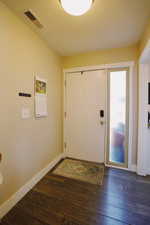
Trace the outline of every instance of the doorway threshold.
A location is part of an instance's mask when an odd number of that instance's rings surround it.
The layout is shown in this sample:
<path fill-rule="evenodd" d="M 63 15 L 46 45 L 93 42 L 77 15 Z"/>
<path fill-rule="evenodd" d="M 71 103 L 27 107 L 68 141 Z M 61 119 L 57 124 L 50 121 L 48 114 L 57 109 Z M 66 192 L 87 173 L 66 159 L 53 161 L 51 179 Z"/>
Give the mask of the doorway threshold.
<path fill-rule="evenodd" d="M 113 165 L 110 165 L 105 163 L 105 167 L 113 168 L 118 169 L 124 170 L 132 172 L 136 172 L 134 171 L 133 170 L 129 168 L 121 167 Z"/>

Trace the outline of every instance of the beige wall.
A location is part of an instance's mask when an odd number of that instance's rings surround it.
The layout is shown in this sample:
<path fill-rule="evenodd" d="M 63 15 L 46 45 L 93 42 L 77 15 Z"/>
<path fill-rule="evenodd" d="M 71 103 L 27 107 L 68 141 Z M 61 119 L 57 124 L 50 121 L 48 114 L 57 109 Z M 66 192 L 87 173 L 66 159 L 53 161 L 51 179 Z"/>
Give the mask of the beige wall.
<path fill-rule="evenodd" d="M 66 56 L 62 57 L 63 68 L 67 68 L 85 66 L 95 65 L 106 64 L 115 63 L 127 61 L 137 60 L 138 56 L 138 45 L 133 45 L 135 46 L 132 46 L 124 48 L 112 49 L 97 51 L 79 54 L 71 56 Z"/>
<path fill-rule="evenodd" d="M 140 42 L 140 45 L 139 52 L 140 50 L 139 54 L 141 54 L 141 53 L 144 49 L 145 48 L 148 41 L 149 39 L 150 41 L 150 23 L 149 23 L 146 28 L 143 34 Z"/>
<path fill-rule="evenodd" d="M 6 200 L 54 158 L 61 152 L 62 148 L 61 113 L 61 75 L 60 58 L 46 46 L 44 42 L 22 22 L 4 5 L 0 2 L 0 152 L 2 153 L 3 159 L 0 168 L 4 176 L 4 184 L 0 186 L 0 204 Z M 36 119 L 34 118 L 34 75 L 36 75 L 48 79 L 48 118 Z M 21 108 L 24 106 L 29 107 L 31 111 L 31 118 L 26 120 L 21 120 Z M 18 91 L 23 91 L 32 94 L 32 98 L 26 98 L 18 97 Z"/>

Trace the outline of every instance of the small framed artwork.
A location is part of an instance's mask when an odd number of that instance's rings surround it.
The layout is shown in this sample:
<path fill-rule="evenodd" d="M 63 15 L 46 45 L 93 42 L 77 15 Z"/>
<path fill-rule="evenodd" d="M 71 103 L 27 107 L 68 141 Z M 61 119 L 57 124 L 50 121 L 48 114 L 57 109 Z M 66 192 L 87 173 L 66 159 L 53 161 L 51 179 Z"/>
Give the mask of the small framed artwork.
<path fill-rule="evenodd" d="M 37 79 L 36 80 L 35 87 L 36 93 L 41 94 L 46 94 L 46 81 L 41 80 Z"/>

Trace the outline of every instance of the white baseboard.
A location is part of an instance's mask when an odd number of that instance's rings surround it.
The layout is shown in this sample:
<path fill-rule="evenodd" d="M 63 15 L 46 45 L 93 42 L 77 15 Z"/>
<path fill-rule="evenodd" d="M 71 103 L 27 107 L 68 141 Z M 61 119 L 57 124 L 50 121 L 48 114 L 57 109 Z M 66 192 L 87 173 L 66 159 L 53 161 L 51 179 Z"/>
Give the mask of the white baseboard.
<path fill-rule="evenodd" d="M 130 170 L 133 172 L 137 172 L 137 165 L 132 164 Z"/>
<path fill-rule="evenodd" d="M 141 170 L 137 169 L 137 174 L 141 176 L 147 176 L 148 175 L 147 171 L 142 169 L 143 170 L 139 169 Z"/>
<path fill-rule="evenodd" d="M 141 176 L 146 176 L 150 175 L 150 168 L 146 169 L 142 169 L 144 168 L 140 169 L 142 168 L 138 169 L 140 168 L 137 169 L 137 174 Z"/>
<path fill-rule="evenodd" d="M 65 154 L 63 153 L 62 153 L 51 162 L 43 169 L 38 173 L 22 187 L 15 193 L 5 202 L 0 206 L 0 219 L 6 215 L 23 197 L 41 180 L 58 162 L 62 159 L 65 158 Z"/>

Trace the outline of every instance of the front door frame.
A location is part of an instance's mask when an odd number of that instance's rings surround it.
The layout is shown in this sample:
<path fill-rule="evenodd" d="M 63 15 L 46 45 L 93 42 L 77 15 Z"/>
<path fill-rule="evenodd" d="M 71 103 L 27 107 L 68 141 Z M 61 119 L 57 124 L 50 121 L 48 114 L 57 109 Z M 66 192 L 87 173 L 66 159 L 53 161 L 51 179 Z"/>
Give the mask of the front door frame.
<path fill-rule="evenodd" d="M 138 154 L 137 167 L 137 172 L 138 174 L 143 176 L 150 175 L 150 168 L 148 164 L 147 158 L 149 157 L 149 147 L 147 148 L 148 145 L 146 140 L 149 138 L 149 131 L 147 127 L 148 119 L 148 111 L 150 111 L 150 108 L 148 104 L 148 81 L 149 83 L 148 76 L 149 72 L 150 56 L 150 38 L 142 52 L 138 64 L 139 62 L 139 87 L 138 85 L 139 93 L 139 112 L 138 117 L 139 115 L 138 122 L 138 151 L 137 156 Z"/>
<path fill-rule="evenodd" d="M 65 157 L 67 157 L 67 152 L 66 133 L 66 122 L 65 124 L 66 116 L 66 91 L 66 74 L 70 73 L 86 71 L 103 70 L 108 70 L 120 68 L 124 68 L 128 67 L 129 69 L 129 130 L 128 149 L 128 168 L 124 168 L 112 165 L 108 165 L 107 163 L 106 156 L 107 142 L 107 138 L 105 138 L 105 165 L 109 167 L 121 168 L 126 170 L 135 171 L 136 171 L 136 167 L 132 162 L 132 151 L 135 147 L 133 143 L 133 140 L 135 140 L 135 138 L 133 134 L 134 128 L 134 112 L 133 103 L 134 99 L 132 94 L 133 82 L 133 78 L 136 73 L 135 65 L 134 61 L 128 61 L 130 62 L 125 62 L 110 64 L 99 65 L 93 66 L 76 67 L 63 70 L 63 152 Z M 107 124 L 106 127 L 106 137 L 108 132 L 107 128 Z"/>
<path fill-rule="evenodd" d="M 107 93 L 108 91 L 107 102 L 108 107 L 107 120 L 107 141 L 106 158 L 106 164 L 112 166 L 124 168 L 128 168 L 128 153 L 129 147 L 128 149 L 129 137 L 129 94 L 130 96 L 129 89 L 129 67 L 125 67 L 123 68 L 117 68 L 109 69 L 107 74 L 108 74 L 107 80 L 108 82 L 108 88 Z M 126 150 L 125 155 L 125 163 L 118 163 L 112 162 L 109 160 L 110 154 L 109 148 L 110 144 L 110 73 L 112 72 L 116 72 L 118 71 L 125 71 L 127 72 L 126 77 L 126 95 L 126 126 L 127 128 L 125 134 L 126 138 L 125 145 Z"/>

